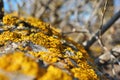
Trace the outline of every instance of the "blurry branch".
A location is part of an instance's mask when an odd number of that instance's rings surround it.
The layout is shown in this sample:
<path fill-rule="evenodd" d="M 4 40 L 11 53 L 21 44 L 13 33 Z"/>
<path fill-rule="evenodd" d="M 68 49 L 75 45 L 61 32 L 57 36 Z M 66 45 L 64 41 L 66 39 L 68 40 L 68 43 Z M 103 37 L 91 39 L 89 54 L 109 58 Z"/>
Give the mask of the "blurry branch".
<path fill-rule="evenodd" d="M 105 52 L 104 53 L 103 55 L 106 55 L 108 53 L 110 55 L 111 55 L 111 56 L 110 57 L 111 64 L 112 68 L 112 73 L 114 76 L 115 79 L 116 77 L 116 73 L 114 67 L 114 61 L 115 57 L 113 55 L 112 56 L 111 53 L 108 49 L 109 48 L 107 48 L 102 40 L 102 31 L 101 31 L 103 27 L 103 24 L 105 15 L 107 8 L 108 4 L 108 0 L 105 1 L 103 12 L 102 10 L 101 13 L 102 17 L 101 20 L 102 18 L 101 24 L 99 30 L 98 41 L 101 46 Z M 101 54 L 101 56 L 102 56 L 102 55 Z"/>
<path fill-rule="evenodd" d="M 102 36 L 115 22 L 116 21 L 119 19 L 120 15 L 120 10 L 106 23 L 106 24 L 102 26 L 101 33 Z M 98 40 L 99 32 L 98 30 L 93 37 L 88 41 L 84 43 L 83 44 L 86 50 L 87 50 L 91 47 L 94 42 Z"/>
<path fill-rule="evenodd" d="M 25 8 L 26 4 L 23 0 L 23 2 L 22 6 L 19 6 L 21 5 L 17 3 L 18 10 L 18 14 L 19 16 L 24 15 L 25 11 L 22 10 Z"/>
<path fill-rule="evenodd" d="M 37 12 L 39 13 L 39 18 L 41 18 L 41 17 L 44 13 L 49 7 L 48 8 L 49 4 L 53 1 L 51 0 L 49 0 L 45 6 L 44 7 L 44 8 L 42 12 L 41 11 Z M 43 5 L 43 4 L 42 3 L 42 5 Z"/>
<path fill-rule="evenodd" d="M 32 13 L 31 14 L 32 16 L 36 16 L 35 15 L 37 11 L 37 8 L 38 0 L 35 0 L 34 5 L 33 3 L 33 8 L 34 8 Z"/>
<path fill-rule="evenodd" d="M 49 4 L 51 4 L 52 0 L 48 0 L 46 4 L 42 3 L 42 1 L 40 2 L 37 0 L 35 0 L 34 5 L 33 3 L 34 8 L 32 14 L 32 16 L 34 16 L 38 18 L 42 18 L 40 17 L 43 16 L 43 15 L 48 8 L 49 8 Z M 40 5 L 42 6 L 37 6 Z"/>
<path fill-rule="evenodd" d="M 90 28 L 90 23 L 93 17 L 95 17 L 100 7 L 100 6 L 102 4 L 103 0 L 100 0 L 99 2 L 97 1 L 95 2 L 95 6 L 94 7 L 95 7 L 94 11 L 92 13 L 88 21 L 86 23 L 85 25 L 89 30 L 90 31 L 89 27 Z M 90 32 L 90 33 L 92 33 Z"/>
<path fill-rule="evenodd" d="M 62 32 L 63 37 L 66 33 L 67 34 L 78 33 L 88 33 L 88 30 L 79 30 L 79 31 L 75 29 L 75 30 L 68 32 Z"/>
<path fill-rule="evenodd" d="M 4 15 L 4 9 L 3 6 L 4 8 L 3 1 L 3 0 L 0 0 L 0 19 L 2 19 Z"/>
<path fill-rule="evenodd" d="M 94 8 L 95 6 L 94 10 L 90 16 L 89 20 L 85 22 L 84 28 L 85 26 L 87 30 L 88 28 L 88 34 L 91 35 L 91 31 L 92 32 L 90 28 L 91 28 L 91 21 L 93 18 L 94 17 L 95 17 L 99 9 L 101 4 L 102 4 L 103 0 L 98 1 L 100 2 L 96 1 L 95 4 Z M 78 34 L 75 40 L 77 42 L 78 42 L 80 38 L 80 34 Z M 79 19 L 78 20 L 80 23 Z"/>
<path fill-rule="evenodd" d="M 102 14 L 101 21 L 101 25 L 100 25 L 98 39 L 99 37 L 98 41 L 102 48 L 106 51 L 108 51 L 104 44 L 102 40 L 102 36 L 101 31 L 102 33 L 101 29 L 102 31 L 104 19 L 107 8 L 108 4 L 108 0 L 105 1 L 107 2 L 105 2 L 103 11 L 101 11 L 101 16 Z"/>

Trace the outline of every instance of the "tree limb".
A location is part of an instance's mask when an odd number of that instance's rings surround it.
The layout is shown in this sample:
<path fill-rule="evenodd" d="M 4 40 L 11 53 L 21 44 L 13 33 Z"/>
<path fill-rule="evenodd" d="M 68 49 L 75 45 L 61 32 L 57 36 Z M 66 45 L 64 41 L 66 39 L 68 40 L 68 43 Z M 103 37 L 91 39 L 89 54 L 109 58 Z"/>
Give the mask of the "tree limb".
<path fill-rule="evenodd" d="M 103 35 L 115 22 L 116 21 L 119 19 L 120 15 L 120 10 L 106 23 L 106 24 L 102 26 L 101 35 Z M 97 42 L 97 39 L 99 35 L 99 31 L 97 31 L 93 37 L 88 41 L 84 44 L 83 42 L 83 44 L 85 49 L 88 50 L 92 45 L 96 40 Z"/>

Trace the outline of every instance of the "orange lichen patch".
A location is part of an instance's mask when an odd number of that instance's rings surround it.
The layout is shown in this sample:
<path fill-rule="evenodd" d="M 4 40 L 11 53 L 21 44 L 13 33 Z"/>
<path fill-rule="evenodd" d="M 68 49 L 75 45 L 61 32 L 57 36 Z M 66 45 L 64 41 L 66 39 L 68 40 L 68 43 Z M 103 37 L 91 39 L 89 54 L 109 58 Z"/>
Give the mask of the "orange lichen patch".
<path fill-rule="evenodd" d="M 52 48 L 50 47 L 56 48 L 61 46 L 61 44 L 60 40 L 52 37 L 50 37 L 46 35 L 41 32 L 37 32 L 39 33 L 32 33 L 30 36 L 30 40 L 34 43 L 40 45 L 41 45 L 47 48 Z"/>
<path fill-rule="evenodd" d="M 7 15 L 3 17 L 3 23 L 7 25 L 12 25 L 16 23 L 17 23 L 18 19 L 18 17 L 10 15 Z"/>
<path fill-rule="evenodd" d="M 1 57 L 0 58 L 0 68 L 5 70 L 9 72 L 18 72 L 19 74 L 19 72 L 24 74 L 32 76 L 37 77 L 38 74 L 40 70 L 43 71 L 44 71 L 44 69 L 40 69 L 38 65 L 35 61 L 30 58 L 25 56 L 24 53 L 20 52 L 16 52 L 16 53 L 4 55 Z M 44 72 L 41 72 L 41 74 L 39 76 L 43 75 Z"/>
<path fill-rule="evenodd" d="M 82 53 L 85 58 L 89 58 L 89 56 L 83 46 L 75 42 L 70 38 L 64 37 L 64 39 L 70 43 L 71 43 Z"/>
<path fill-rule="evenodd" d="M 44 45 L 46 48 L 47 46 L 46 42 L 48 42 L 48 36 L 47 36 L 44 34 L 40 32 L 37 33 L 33 33 L 29 35 L 31 36 L 29 36 L 31 41 L 34 43 L 38 44 L 39 45 Z"/>
<path fill-rule="evenodd" d="M 51 25 L 43 22 L 38 19 L 31 17 L 27 17 L 29 18 L 23 19 L 20 20 L 24 20 L 24 21 L 29 23 L 30 25 L 36 27 L 34 28 L 39 28 L 41 32 L 44 32 L 42 33 L 55 36 L 59 36 L 60 37 L 59 31 L 60 32 L 59 30 L 51 27 Z"/>
<path fill-rule="evenodd" d="M 49 66 L 48 70 L 47 68 L 47 73 L 41 78 L 38 80 L 72 80 L 72 77 L 58 68 L 57 68 L 53 66 Z"/>
<path fill-rule="evenodd" d="M 77 52 L 76 53 L 76 57 L 80 58 L 79 59 L 83 58 L 83 54 L 79 51 Z"/>
<path fill-rule="evenodd" d="M 5 42 L 9 40 L 12 41 L 16 42 L 20 41 L 19 36 L 20 38 L 20 34 L 17 34 L 13 32 L 7 31 L 5 32 L 3 32 L 0 36 L 0 46 L 1 44 L 5 44 Z"/>
<path fill-rule="evenodd" d="M 9 80 L 9 79 L 6 75 L 0 74 L 0 80 Z"/>
<path fill-rule="evenodd" d="M 50 63 L 54 63 L 58 61 L 60 59 L 58 58 L 60 54 L 57 55 L 57 54 L 49 52 L 34 52 L 30 51 L 32 52 L 28 52 L 37 58 L 39 58 L 45 61 Z"/>
<path fill-rule="evenodd" d="M 1 43 L 0 44 L 4 43 L 6 43 L 4 42 L 9 40 L 15 42 L 24 41 L 25 39 L 25 41 L 29 40 L 36 44 L 41 45 L 47 48 L 58 48 L 56 47 L 60 48 L 61 47 L 61 43 L 60 40 L 57 39 L 52 37 L 49 37 L 42 33 L 41 32 L 35 33 L 30 34 L 30 36 L 24 35 L 28 33 L 26 30 L 24 33 L 24 31 L 22 32 L 23 31 L 15 32 L 17 31 L 13 32 L 7 31 L 5 32 L 3 32 L 0 36 L 0 41 Z M 26 31 L 27 33 L 25 33 Z"/>
<path fill-rule="evenodd" d="M 94 69 L 84 69 L 78 68 L 74 68 L 70 71 L 72 71 L 74 76 L 79 79 L 82 80 L 98 80 L 98 79 L 93 70 Z"/>
<path fill-rule="evenodd" d="M 71 69 L 71 72 L 73 72 L 74 76 L 80 79 L 81 80 L 85 80 L 83 79 L 88 80 L 99 80 L 97 76 L 94 71 L 90 65 L 88 65 L 87 61 L 83 61 L 85 60 L 81 61 L 78 63 L 79 68 L 75 68 Z"/>
<path fill-rule="evenodd" d="M 33 26 L 38 28 L 43 32 L 46 34 L 51 34 L 51 30 L 50 25 L 43 22 L 38 19 L 32 17 L 28 17 L 28 18 L 24 20 L 29 23 Z"/>
<path fill-rule="evenodd" d="M 20 30 L 22 31 L 18 30 L 16 30 L 13 32 L 22 36 L 26 36 L 30 33 L 29 32 L 28 30 Z"/>
<path fill-rule="evenodd" d="M 1 36 L 0 34 L 1 39 L 6 40 L 6 41 L 9 40 L 15 40 L 15 39 L 20 37 L 20 34 L 17 34 L 13 32 L 7 31 L 5 32 L 3 32 Z"/>
<path fill-rule="evenodd" d="M 61 44 L 60 40 L 53 37 L 49 37 L 48 39 L 49 39 L 48 43 L 49 41 L 48 45 L 50 45 L 50 48 L 59 48 L 60 49 L 62 45 Z"/>

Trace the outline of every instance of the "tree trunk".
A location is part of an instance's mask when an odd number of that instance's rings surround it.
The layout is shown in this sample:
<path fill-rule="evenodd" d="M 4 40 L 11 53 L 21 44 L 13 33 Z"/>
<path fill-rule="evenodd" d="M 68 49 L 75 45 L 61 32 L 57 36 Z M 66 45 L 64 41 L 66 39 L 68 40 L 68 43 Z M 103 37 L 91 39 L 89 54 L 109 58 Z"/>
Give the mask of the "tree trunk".
<path fill-rule="evenodd" d="M 0 0 L 0 19 L 2 19 L 4 15 L 4 10 L 3 7 L 4 9 L 3 1 L 4 0 Z"/>

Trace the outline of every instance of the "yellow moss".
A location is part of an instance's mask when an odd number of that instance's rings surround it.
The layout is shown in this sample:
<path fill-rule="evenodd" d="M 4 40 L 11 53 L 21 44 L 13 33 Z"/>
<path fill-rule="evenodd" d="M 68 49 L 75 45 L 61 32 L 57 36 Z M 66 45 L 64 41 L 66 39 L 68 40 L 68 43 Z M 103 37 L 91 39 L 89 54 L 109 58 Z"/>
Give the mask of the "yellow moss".
<path fill-rule="evenodd" d="M 72 77 L 58 68 L 51 66 L 49 66 L 48 70 L 47 68 L 47 73 L 41 78 L 38 80 L 72 80 Z"/>

